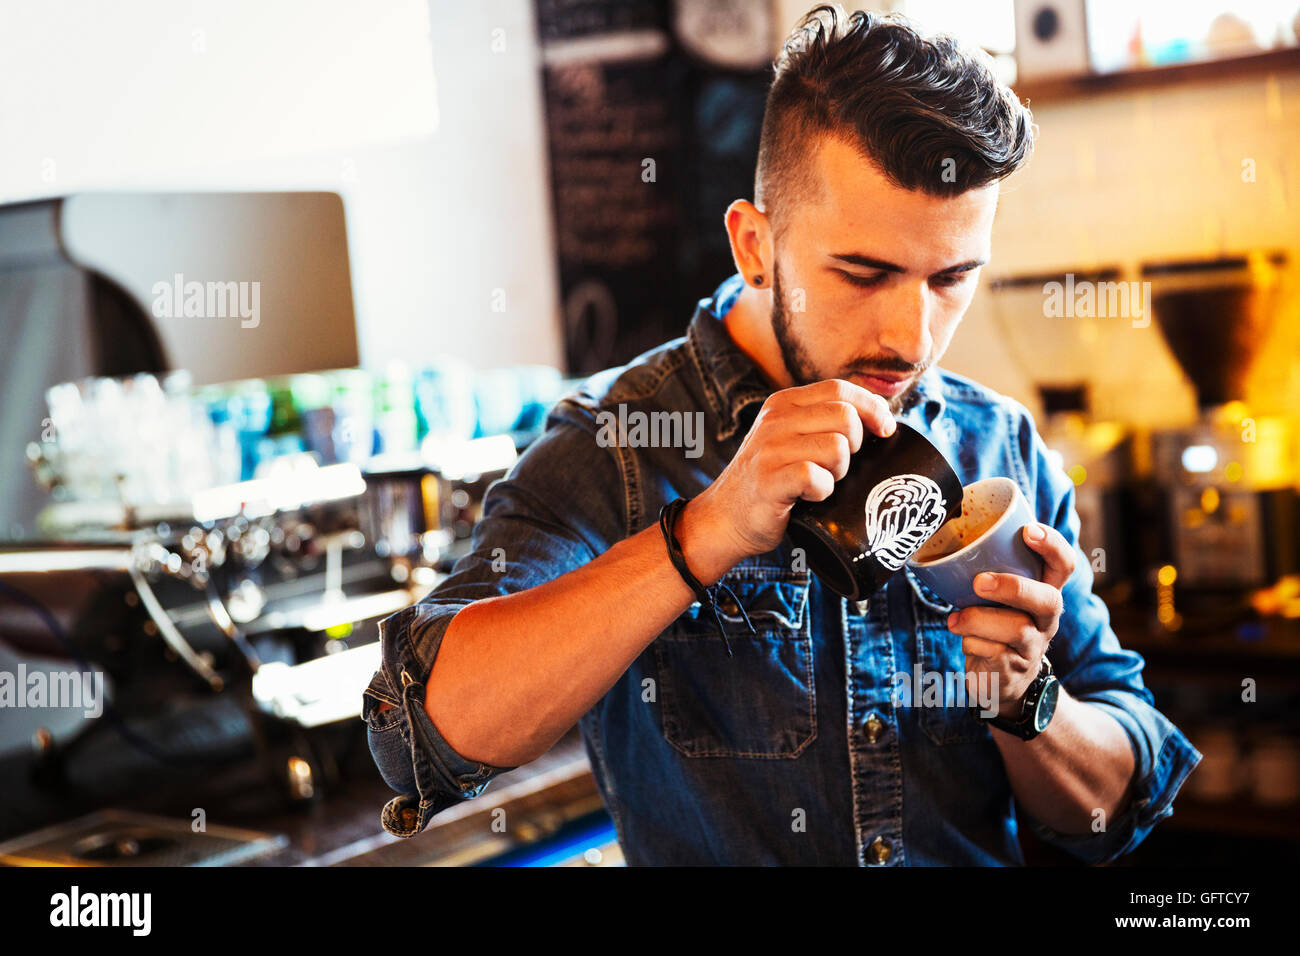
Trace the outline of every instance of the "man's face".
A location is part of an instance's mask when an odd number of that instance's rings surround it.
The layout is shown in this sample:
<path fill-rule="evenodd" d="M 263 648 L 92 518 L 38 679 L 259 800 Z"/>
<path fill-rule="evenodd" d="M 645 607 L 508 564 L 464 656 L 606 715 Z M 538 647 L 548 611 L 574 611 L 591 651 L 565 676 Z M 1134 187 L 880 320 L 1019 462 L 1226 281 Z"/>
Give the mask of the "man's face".
<path fill-rule="evenodd" d="M 812 161 L 812 172 L 820 187 L 808 198 L 789 194 L 781 211 L 783 229 L 774 242 L 773 327 L 790 379 L 798 385 L 835 377 L 852 381 L 888 399 L 895 415 L 907 407 L 916 378 L 943 355 L 976 289 L 980 266 L 987 262 L 998 191 L 996 183 L 945 199 L 902 189 L 888 182 L 872 163 L 842 140 L 825 138 Z"/>

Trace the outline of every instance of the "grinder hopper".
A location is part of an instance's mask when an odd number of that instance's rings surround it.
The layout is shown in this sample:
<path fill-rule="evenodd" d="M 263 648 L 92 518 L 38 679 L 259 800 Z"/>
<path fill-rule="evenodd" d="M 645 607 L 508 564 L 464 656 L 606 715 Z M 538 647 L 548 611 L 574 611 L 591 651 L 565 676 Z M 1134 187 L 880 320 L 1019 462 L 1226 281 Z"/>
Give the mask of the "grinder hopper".
<path fill-rule="evenodd" d="M 1195 390 L 1199 409 L 1205 409 L 1244 399 L 1246 380 L 1259 348 L 1271 329 L 1280 269 L 1286 262 L 1284 253 L 1257 254 L 1244 257 L 1172 262 L 1145 265 L 1142 270 L 1143 280 L 1152 282 L 1152 304 L 1156 322 L 1171 352 Z"/>

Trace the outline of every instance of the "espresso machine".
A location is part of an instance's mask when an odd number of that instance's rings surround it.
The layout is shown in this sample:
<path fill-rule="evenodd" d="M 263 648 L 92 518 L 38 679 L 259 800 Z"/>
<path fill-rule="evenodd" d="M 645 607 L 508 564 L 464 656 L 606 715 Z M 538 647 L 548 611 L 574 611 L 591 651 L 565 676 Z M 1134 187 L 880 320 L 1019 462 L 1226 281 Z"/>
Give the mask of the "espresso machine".
<path fill-rule="evenodd" d="M 349 461 L 341 448 L 296 451 L 296 442 L 360 432 L 344 405 L 311 410 L 305 400 L 291 405 L 305 419 L 324 411 L 324 427 L 305 422 L 278 432 L 279 385 L 222 385 L 220 401 L 176 374 L 67 382 L 49 390 L 49 431 L 27 448 L 28 465 L 49 502 L 37 516 L 33 538 L 0 542 L 0 674 L 74 684 L 76 704 L 14 706 L 0 723 L 0 771 L 11 783 L 0 792 L 0 842 L 81 810 L 99 809 L 141 791 L 176 794 L 200 780 L 209 799 L 224 787 L 235 801 L 245 789 L 293 807 L 318 800 L 342 779 L 341 755 L 356 754 L 362 692 L 379 664 L 378 621 L 425 596 L 466 550 L 487 487 L 513 464 L 522 436 L 440 437 L 413 449 L 371 453 L 386 433 L 374 427 Z M 258 429 L 240 431 L 239 418 L 256 395 L 262 399 Z"/>
<path fill-rule="evenodd" d="M 1251 595 L 1298 571 L 1296 420 L 1279 415 L 1254 414 L 1246 401 L 1246 379 L 1274 320 L 1285 255 L 1257 253 L 1249 256 L 1146 264 L 1142 270 L 1143 281 L 1150 282 L 1154 317 L 1170 351 L 1196 392 L 1197 419 L 1185 425 L 1151 433 L 1152 516 L 1157 532 L 1144 562 L 1145 585 L 1153 592 L 1156 621 L 1164 630 L 1234 626 L 1250 615 Z"/>

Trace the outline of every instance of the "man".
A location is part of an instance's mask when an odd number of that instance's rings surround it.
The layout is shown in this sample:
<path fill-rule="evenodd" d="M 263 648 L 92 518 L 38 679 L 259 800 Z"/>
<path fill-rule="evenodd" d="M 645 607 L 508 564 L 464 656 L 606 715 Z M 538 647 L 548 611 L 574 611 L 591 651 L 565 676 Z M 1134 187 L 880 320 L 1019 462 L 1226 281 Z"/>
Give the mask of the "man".
<path fill-rule="evenodd" d="M 725 217 L 738 272 L 701 303 L 685 337 L 593 378 L 553 410 L 545 433 L 489 493 L 471 553 L 427 600 L 383 622 L 383 666 L 364 698 L 372 754 L 397 796 L 381 814 L 388 831 L 410 837 L 443 808 L 480 793 L 495 774 L 538 757 L 578 722 L 598 784 L 630 864 L 1023 864 L 1019 825 L 1086 862 L 1108 861 L 1134 848 L 1163 817 L 1200 755 L 1159 711 L 1141 680 L 1142 658 L 1119 647 L 1080 551 L 1072 482 L 1052 463 L 1025 407 L 937 366 L 972 296 L 989 248 L 999 183 L 1031 152 L 1032 118 L 986 64 L 946 39 L 924 39 L 903 20 L 821 7 L 798 26 L 778 61 L 763 123 L 754 203 L 735 201 Z M 827 498 L 866 433 L 891 434 L 896 417 L 920 430 L 946 454 L 964 483 L 999 474 L 1016 479 L 1042 522 L 1025 528 L 1025 542 L 1045 559 L 1043 581 L 990 573 L 985 593 L 1003 606 L 953 611 L 904 571 L 861 605 L 843 601 L 808 574 L 784 532 L 794 502 Z M 908 699 L 896 678 L 918 669 L 996 686 L 999 726 L 987 722 L 965 701 Z M 1027 740 L 1013 730 L 1046 658 L 1062 684 L 1048 728 Z M 660 510 L 679 497 L 689 502 L 669 525 L 685 568 L 674 566 Z M 662 447 L 666 412 L 677 447 Z M 727 630 L 720 642 L 712 607 Z"/>

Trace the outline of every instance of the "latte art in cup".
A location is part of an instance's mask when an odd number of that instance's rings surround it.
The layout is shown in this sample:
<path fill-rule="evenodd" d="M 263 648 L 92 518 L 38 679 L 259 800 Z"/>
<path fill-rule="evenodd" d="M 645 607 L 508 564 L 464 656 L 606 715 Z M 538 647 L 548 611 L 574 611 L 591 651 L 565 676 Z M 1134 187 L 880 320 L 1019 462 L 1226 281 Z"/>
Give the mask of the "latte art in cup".
<path fill-rule="evenodd" d="M 973 579 L 983 571 L 1011 574 L 1041 581 L 1043 569 L 1042 559 L 1022 540 L 1023 528 L 1037 519 L 1018 484 L 1008 477 L 993 477 L 974 482 L 963 487 L 960 510 L 938 530 L 906 561 L 911 573 L 933 593 L 953 606 L 996 605 L 995 601 L 976 594 L 973 588 Z"/>
<path fill-rule="evenodd" d="M 978 487 L 974 484 L 963 489 L 961 513 L 942 526 L 914 555 L 913 561 L 931 561 L 950 556 L 985 535 L 1002 516 L 1013 502 L 1013 489 L 1000 483 Z"/>

